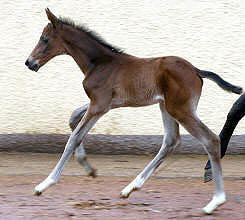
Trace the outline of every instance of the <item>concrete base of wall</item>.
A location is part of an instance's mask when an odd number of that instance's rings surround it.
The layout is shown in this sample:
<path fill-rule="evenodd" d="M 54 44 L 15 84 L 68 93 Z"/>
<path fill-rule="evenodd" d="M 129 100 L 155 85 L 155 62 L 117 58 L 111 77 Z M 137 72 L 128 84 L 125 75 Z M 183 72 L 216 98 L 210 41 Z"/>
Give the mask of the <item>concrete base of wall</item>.
<path fill-rule="evenodd" d="M 162 136 L 158 135 L 103 135 L 99 134 L 97 135 L 88 135 L 84 143 L 85 148 L 87 153 L 96 154 L 153 154 L 157 153 L 161 145 L 162 141 Z M 21 152 L 30 152 L 53 153 L 59 153 L 63 152 L 64 147 L 70 135 L 64 134 L 0 134 L 0 151 L 5 151 L 12 152 L 16 151 Z M 175 150 L 175 153 L 188 154 L 206 154 L 199 142 L 189 135 L 181 135 L 182 142 L 182 146 Z M 234 135 L 231 139 L 228 149 L 227 154 L 245 154 L 245 135 Z"/>

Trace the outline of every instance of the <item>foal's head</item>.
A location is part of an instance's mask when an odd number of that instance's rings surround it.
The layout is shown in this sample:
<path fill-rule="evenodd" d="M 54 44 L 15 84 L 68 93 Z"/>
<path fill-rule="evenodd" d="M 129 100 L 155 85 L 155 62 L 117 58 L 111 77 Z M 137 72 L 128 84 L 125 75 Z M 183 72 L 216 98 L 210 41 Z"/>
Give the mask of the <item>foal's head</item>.
<path fill-rule="evenodd" d="M 51 23 L 48 24 L 43 30 L 41 37 L 36 46 L 26 61 L 25 64 L 28 68 L 34 71 L 38 71 L 38 69 L 46 63 L 52 58 L 58 55 L 65 54 L 66 52 L 62 39 L 60 38 L 58 34 L 57 29 L 60 24 L 59 23 L 59 19 L 54 15 L 53 15 L 49 9 L 46 9 L 46 12 L 47 16 Z"/>

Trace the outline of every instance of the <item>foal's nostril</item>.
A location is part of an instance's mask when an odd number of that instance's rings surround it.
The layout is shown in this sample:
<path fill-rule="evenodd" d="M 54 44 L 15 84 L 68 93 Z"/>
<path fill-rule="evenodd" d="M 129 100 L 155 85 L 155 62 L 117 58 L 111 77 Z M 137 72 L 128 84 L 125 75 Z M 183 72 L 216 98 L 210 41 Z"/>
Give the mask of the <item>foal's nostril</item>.
<path fill-rule="evenodd" d="M 37 70 L 38 68 L 38 64 L 34 64 L 32 68 L 34 69 L 32 70 Z"/>
<path fill-rule="evenodd" d="M 29 63 L 28 58 L 25 63 L 26 66 L 29 66 Z"/>

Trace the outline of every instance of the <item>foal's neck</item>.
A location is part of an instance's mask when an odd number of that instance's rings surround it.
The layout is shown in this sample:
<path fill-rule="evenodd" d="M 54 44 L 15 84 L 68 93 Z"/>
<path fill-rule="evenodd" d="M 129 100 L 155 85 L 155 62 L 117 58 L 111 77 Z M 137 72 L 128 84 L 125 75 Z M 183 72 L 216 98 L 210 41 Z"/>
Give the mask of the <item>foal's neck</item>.
<path fill-rule="evenodd" d="M 113 59 L 114 54 L 110 49 L 106 48 L 98 42 L 96 40 L 92 39 L 85 33 L 68 26 L 66 26 L 61 33 L 61 36 L 65 43 L 65 46 L 68 54 L 73 57 L 73 58 L 80 68 L 84 74 L 85 75 L 86 75 L 90 72 L 98 65 L 104 62 L 107 62 Z"/>

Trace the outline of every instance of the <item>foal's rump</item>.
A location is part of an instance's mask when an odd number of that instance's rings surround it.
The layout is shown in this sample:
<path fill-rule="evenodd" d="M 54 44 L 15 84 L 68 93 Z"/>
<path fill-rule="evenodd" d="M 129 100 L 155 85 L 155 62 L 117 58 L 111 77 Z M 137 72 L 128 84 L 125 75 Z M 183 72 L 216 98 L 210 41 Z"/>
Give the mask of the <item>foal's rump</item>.
<path fill-rule="evenodd" d="M 181 72 L 181 76 L 183 74 L 185 78 L 186 81 L 188 77 L 190 72 L 196 72 L 199 77 L 202 78 L 206 78 L 211 80 L 215 82 L 219 86 L 223 89 L 229 92 L 240 94 L 244 91 L 243 90 L 241 87 L 233 85 L 230 83 L 221 78 L 219 75 L 210 71 L 201 70 L 192 65 L 191 63 L 182 58 L 173 56 L 169 56 L 171 57 L 163 57 L 165 66 L 165 68 L 167 63 L 168 70 L 170 66 L 171 68 L 171 69 L 175 71 L 178 70 L 178 72 Z M 174 74 L 175 76 L 177 75 L 175 74 Z"/>

